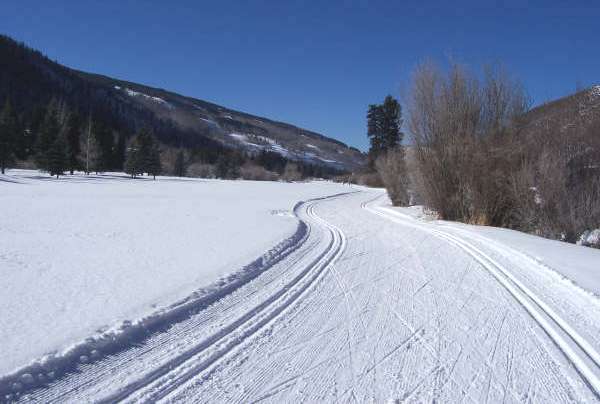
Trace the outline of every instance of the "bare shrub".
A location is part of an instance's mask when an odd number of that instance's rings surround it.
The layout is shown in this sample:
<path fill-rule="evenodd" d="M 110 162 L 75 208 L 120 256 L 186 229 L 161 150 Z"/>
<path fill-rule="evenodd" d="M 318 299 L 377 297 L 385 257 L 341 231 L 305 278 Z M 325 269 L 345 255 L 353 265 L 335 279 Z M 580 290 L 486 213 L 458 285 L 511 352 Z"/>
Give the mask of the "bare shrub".
<path fill-rule="evenodd" d="M 265 181 L 273 181 L 277 180 L 278 176 L 276 173 L 271 172 L 267 170 L 263 167 L 252 163 L 253 162 L 248 161 L 241 167 L 240 172 L 241 178 L 246 180 Z"/>
<path fill-rule="evenodd" d="M 404 150 L 400 147 L 396 147 L 380 155 L 375 161 L 375 166 L 394 206 L 407 206 L 410 204 L 409 185 L 409 179 L 404 157 Z"/>
<path fill-rule="evenodd" d="M 282 179 L 288 182 L 298 181 L 302 179 L 302 175 L 296 163 L 288 162 L 287 162 L 285 166 L 284 171 L 282 175 Z"/>
<path fill-rule="evenodd" d="M 191 163 L 187 169 L 187 175 L 191 177 L 206 178 L 215 178 L 215 169 L 214 165 L 209 164 L 197 163 Z"/>
<path fill-rule="evenodd" d="M 377 171 L 372 171 L 368 171 L 360 172 L 352 174 L 350 181 L 355 184 L 375 188 L 383 188 L 384 186 L 381 177 Z"/>
<path fill-rule="evenodd" d="M 409 109 L 410 115 L 409 126 L 415 145 L 415 158 L 418 169 L 421 195 L 425 204 L 437 211 L 441 218 L 481 224 L 510 225 L 512 205 L 509 177 L 512 169 L 512 162 L 519 157 L 512 147 L 513 133 L 517 131 L 517 117 L 525 111 L 527 99 L 519 85 L 513 82 L 499 69 L 488 68 L 482 81 L 459 65 L 453 65 L 446 74 L 433 64 L 423 64 L 415 72 Z"/>

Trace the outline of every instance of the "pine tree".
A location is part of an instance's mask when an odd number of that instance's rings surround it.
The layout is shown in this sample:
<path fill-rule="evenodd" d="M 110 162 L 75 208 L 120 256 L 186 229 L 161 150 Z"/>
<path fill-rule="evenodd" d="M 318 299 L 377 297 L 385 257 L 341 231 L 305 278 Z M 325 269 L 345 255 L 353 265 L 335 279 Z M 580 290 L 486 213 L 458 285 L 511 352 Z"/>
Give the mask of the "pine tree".
<path fill-rule="evenodd" d="M 138 151 L 137 150 L 138 157 L 137 157 L 139 166 L 138 167 L 140 173 L 146 173 L 150 176 L 150 171 L 153 164 L 153 143 L 154 143 L 152 135 L 148 129 L 144 129 L 140 131 L 137 137 Z"/>
<path fill-rule="evenodd" d="M 384 135 L 384 141 L 383 146 L 385 151 L 393 149 L 401 143 L 404 134 L 400 130 L 402 125 L 401 110 L 400 104 L 392 96 L 388 95 L 385 99 L 382 108 L 383 112 L 382 115 L 383 119 L 382 124 L 382 128 Z"/>
<path fill-rule="evenodd" d="M 219 155 L 215 165 L 215 176 L 218 178 L 224 179 L 228 178 L 229 174 L 229 165 L 227 159 L 224 155 Z"/>
<path fill-rule="evenodd" d="M 18 128 L 16 116 L 11 106 L 9 99 L 7 99 L 0 115 L 0 172 L 4 175 L 6 166 L 11 163 L 14 155 Z"/>
<path fill-rule="evenodd" d="M 140 173 L 139 164 L 139 156 L 138 149 L 137 140 L 134 140 L 130 146 L 126 151 L 126 159 L 124 165 L 125 172 L 131 175 L 132 178 L 134 178 Z"/>
<path fill-rule="evenodd" d="M 180 177 L 184 177 L 186 174 L 187 167 L 186 166 L 185 159 L 185 155 L 183 149 L 180 149 L 177 154 L 176 159 L 174 165 L 174 172 L 176 176 Z"/>
<path fill-rule="evenodd" d="M 67 144 L 62 136 L 58 136 L 52 145 L 49 149 L 46 156 L 46 162 L 47 166 L 46 168 L 50 175 L 54 176 L 55 174 L 58 179 L 59 175 L 63 175 L 65 170 L 68 166 L 68 149 Z"/>
<path fill-rule="evenodd" d="M 126 139 L 125 134 L 119 133 L 116 147 L 113 158 L 113 168 L 117 170 L 124 170 L 124 164 L 126 157 Z"/>
<path fill-rule="evenodd" d="M 58 118 L 58 102 L 54 98 L 48 105 L 44 119 L 40 127 L 35 147 L 36 151 L 36 156 L 35 158 L 38 168 L 42 170 L 49 171 L 49 152 L 56 140 L 60 132 L 60 126 Z"/>
<path fill-rule="evenodd" d="M 157 142 L 153 140 L 152 143 L 149 158 L 149 164 L 147 168 L 148 175 L 152 175 L 154 180 L 156 179 L 156 175 L 160 175 L 162 170 L 162 166 L 160 158 L 160 153 L 159 148 Z"/>
<path fill-rule="evenodd" d="M 375 104 L 369 106 L 367 117 L 367 134 L 370 139 L 370 146 L 369 155 L 372 156 L 379 153 L 383 149 L 384 141 L 384 136 L 382 128 L 383 114 L 383 109 L 381 105 Z"/>
<path fill-rule="evenodd" d="M 91 168 L 98 173 L 111 169 L 113 164 L 114 137 L 112 129 L 103 122 L 101 121 L 95 121 L 91 145 L 90 149 L 93 151 L 93 158 L 90 159 Z"/>
<path fill-rule="evenodd" d="M 387 151 L 392 149 L 401 144 L 403 135 L 400 129 L 402 125 L 401 110 L 400 104 L 392 96 L 388 95 L 385 99 L 383 104 L 378 104 L 370 105 L 367 115 L 367 125 L 368 129 L 367 134 L 370 139 L 369 162 L 372 167 L 376 158 Z"/>
<path fill-rule="evenodd" d="M 67 167 L 69 170 L 72 176 L 75 170 L 78 169 L 82 166 L 79 160 L 79 155 L 81 151 L 80 141 L 81 133 L 81 120 L 78 114 L 72 113 L 69 117 L 67 125 L 66 135 L 67 145 Z"/>

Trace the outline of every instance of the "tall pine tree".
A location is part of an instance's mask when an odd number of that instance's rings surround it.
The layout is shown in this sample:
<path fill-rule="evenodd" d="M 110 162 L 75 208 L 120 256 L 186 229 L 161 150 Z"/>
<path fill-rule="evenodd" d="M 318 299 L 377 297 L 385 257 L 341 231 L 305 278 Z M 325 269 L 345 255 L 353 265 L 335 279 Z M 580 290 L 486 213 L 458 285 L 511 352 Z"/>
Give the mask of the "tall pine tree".
<path fill-rule="evenodd" d="M 59 179 L 59 175 L 63 175 L 68 166 L 68 149 L 67 144 L 63 136 L 59 135 L 55 140 L 52 145 L 49 149 L 46 156 L 46 168 L 50 175 L 55 176 Z"/>
<path fill-rule="evenodd" d="M 126 150 L 126 159 L 124 165 L 125 172 L 131 175 L 131 178 L 135 178 L 140 173 L 139 154 L 139 148 L 137 143 L 137 139 L 134 139 L 130 146 Z"/>
<path fill-rule="evenodd" d="M 81 121 L 80 116 L 76 113 L 71 113 L 68 120 L 66 133 L 67 155 L 67 167 L 71 175 L 73 175 L 74 171 L 80 168 L 81 164 L 79 160 L 79 155 L 81 151 L 80 139 L 81 135 Z"/>
<path fill-rule="evenodd" d="M 0 114 L 0 170 L 3 175 L 5 173 L 5 169 L 12 161 L 14 155 L 16 144 L 18 127 L 17 122 L 17 118 L 8 98 Z"/>
<path fill-rule="evenodd" d="M 187 170 L 185 159 L 185 154 L 183 150 L 184 149 L 180 149 L 177 154 L 174 165 L 174 174 L 179 177 L 184 177 L 186 174 L 186 168 Z"/>
<path fill-rule="evenodd" d="M 367 134 L 370 140 L 369 161 L 372 166 L 377 157 L 401 144 L 403 136 L 403 134 L 400 130 L 402 125 L 401 108 L 397 100 L 388 95 L 385 99 L 383 104 L 378 104 L 370 105 L 367 114 Z"/>
<path fill-rule="evenodd" d="M 160 175 L 162 171 L 162 166 L 160 158 L 160 153 L 158 143 L 152 138 L 152 143 L 150 151 L 149 160 L 149 164 L 147 168 L 148 174 L 153 176 L 154 180 L 156 179 L 156 175 Z"/>
<path fill-rule="evenodd" d="M 40 127 L 35 146 L 36 152 L 35 160 L 39 169 L 49 171 L 49 151 L 54 144 L 59 134 L 61 129 L 58 116 L 59 112 L 59 105 L 57 100 L 53 99 L 48 105 L 44 119 Z"/>

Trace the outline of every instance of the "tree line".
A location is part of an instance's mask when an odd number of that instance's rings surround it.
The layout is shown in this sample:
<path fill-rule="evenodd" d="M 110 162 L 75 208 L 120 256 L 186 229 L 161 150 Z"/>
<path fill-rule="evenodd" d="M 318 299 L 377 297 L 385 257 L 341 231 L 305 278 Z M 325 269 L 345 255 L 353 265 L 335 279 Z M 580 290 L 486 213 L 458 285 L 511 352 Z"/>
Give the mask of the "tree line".
<path fill-rule="evenodd" d="M 271 152 L 261 153 L 240 151 L 226 146 L 212 138 L 209 130 L 185 130 L 169 120 L 162 119 L 150 111 L 139 107 L 128 98 L 115 96 L 114 82 L 100 76 L 75 71 L 50 60 L 42 54 L 5 36 L 0 35 L 0 121 L 0 169 L 16 165 L 21 167 L 38 168 L 53 174 L 78 170 L 97 172 L 129 170 L 135 178 L 141 173 L 156 172 L 157 162 L 161 162 L 161 172 L 173 175 L 187 175 L 226 178 L 275 179 L 282 178 L 285 172 L 297 171 L 300 177 L 333 177 L 343 172 L 333 167 L 326 167 L 303 162 L 295 162 Z M 152 158 L 139 156 L 149 150 L 153 153 Z M 154 146 L 148 147 L 147 139 L 152 139 Z M 148 169 L 150 159 L 155 163 Z"/>
<path fill-rule="evenodd" d="M 144 127 L 136 133 L 116 129 L 111 123 L 94 117 L 89 113 L 85 115 L 76 109 L 70 108 L 65 100 L 53 97 L 48 104 L 36 114 L 37 118 L 23 119 L 28 115 L 18 112 L 7 97 L 0 113 L 0 168 L 3 174 L 6 168 L 20 162 L 21 166 L 34 167 L 57 177 L 66 172 L 72 174 L 76 171 L 95 172 L 124 171 L 135 178 L 145 173 L 154 177 L 162 173 L 180 176 L 192 175 L 228 179 L 244 178 L 258 180 L 275 180 L 283 177 L 296 179 L 311 178 L 330 178 L 338 175 L 342 172 L 334 168 L 302 162 L 293 162 L 277 153 L 265 150 L 252 153 L 221 147 L 172 148 L 161 143 L 151 128 Z M 192 169 L 198 166 L 209 167 L 204 171 L 196 172 Z"/>

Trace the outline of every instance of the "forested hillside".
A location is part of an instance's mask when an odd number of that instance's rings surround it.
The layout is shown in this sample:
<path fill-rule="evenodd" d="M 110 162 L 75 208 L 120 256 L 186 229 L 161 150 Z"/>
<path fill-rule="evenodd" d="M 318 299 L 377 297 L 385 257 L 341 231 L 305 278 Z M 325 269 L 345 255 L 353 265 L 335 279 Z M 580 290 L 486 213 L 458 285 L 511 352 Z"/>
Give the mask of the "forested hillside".
<path fill-rule="evenodd" d="M 92 171 L 124 170 L 129 147 L 143 130 L 159 147 L 161 172 L 229 178 L 271 179 L 286 175 L 290 179 L 331 176 L 360 166 L 364 159 L 362 153 L 339 142 L 300 128 L 224 108 L 217 105 L 129 82 L 77 71 L 50 60 L 42 54 L 5 36 L 0 36 L 0 101 L 3 106 L 0 160 L 3 167 L 16 165 L 39 168 L 51 173 L 88 168 Z"/>

